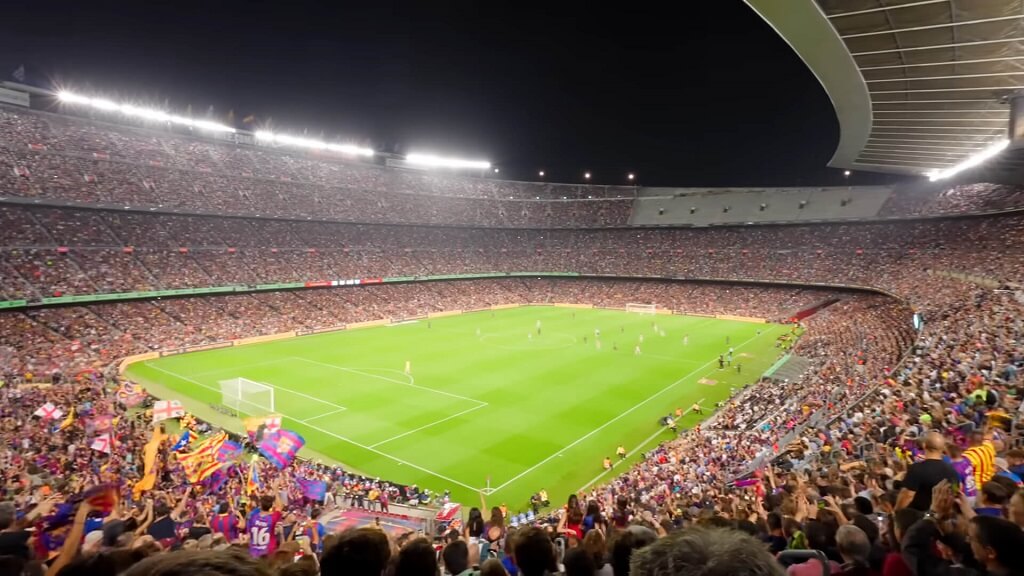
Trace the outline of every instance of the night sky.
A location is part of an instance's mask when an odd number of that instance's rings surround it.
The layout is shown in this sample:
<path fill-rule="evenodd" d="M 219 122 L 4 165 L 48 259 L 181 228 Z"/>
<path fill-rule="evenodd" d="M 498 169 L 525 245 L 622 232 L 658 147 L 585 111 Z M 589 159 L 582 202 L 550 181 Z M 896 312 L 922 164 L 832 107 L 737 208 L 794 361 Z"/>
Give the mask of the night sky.
<path fill-rule="evenodd" d="M 588 169 L 596 183 L 619 184 L 631 170 L 643 185 L 709 186 L 842 184 L 841 171 L 825 167 L 838 139 L 838 124 L 827 96 L 812 74 L 779 36 L 740 0 L 674 3 L 616 2 L 603 9 L 594 2 L 246 2 L 226 0 L 199 2 L 17 2 L 5 2 L 0 32 L 0 77 L 25 64 L 32 84 L 64 86 L 83 93 L 135 99 L 202 116 L 211 108 L 222 121 L 232 109 L 238 122 L 249 114 L 281 131 L 356 141 L 387 152 L 431 152 L 492 160 L 505 177 L 534 180 L 542 168 L 550 181 L 579 181 Z M 878 176 L 855 174 L 851 183 L 876 183 Z M 685 7 L 686 18 L 671 15 Z"/>

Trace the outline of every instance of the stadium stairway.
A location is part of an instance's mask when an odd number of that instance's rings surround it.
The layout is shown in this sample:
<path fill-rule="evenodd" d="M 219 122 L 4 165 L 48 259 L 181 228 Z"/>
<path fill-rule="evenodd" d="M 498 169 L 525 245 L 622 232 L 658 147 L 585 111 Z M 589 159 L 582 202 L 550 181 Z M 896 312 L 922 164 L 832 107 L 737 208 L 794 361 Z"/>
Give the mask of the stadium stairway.
<path fill-rule="evenodd" d="M 812 365 L 812 360 L 793 354 L 789 354 L 773 366 L 765 373 L 764 377 L 770 380 L 777 381 L 791 381 L 799 379 L 808 369 Z"/>

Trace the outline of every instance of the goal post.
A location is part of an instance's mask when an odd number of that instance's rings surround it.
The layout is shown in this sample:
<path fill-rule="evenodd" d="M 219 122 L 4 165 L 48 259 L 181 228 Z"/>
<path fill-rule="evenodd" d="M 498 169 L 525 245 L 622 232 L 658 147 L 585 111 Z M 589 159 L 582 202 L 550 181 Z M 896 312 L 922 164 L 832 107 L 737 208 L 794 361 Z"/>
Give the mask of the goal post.
<path fill-rule="evenodd" d="M 653 304 L 627 303 L 624 309 L 628 312 L 643 314 L 656 314 L 657 306 Z"/>
<path fill-rule="evenodd" d="M 238 378 L 219 381 L 222 399 L 221 400 L 222 405 L 239 415 L 257 416 L 275 412 L 275 391 L 273 387 L 244 378 Z"/>

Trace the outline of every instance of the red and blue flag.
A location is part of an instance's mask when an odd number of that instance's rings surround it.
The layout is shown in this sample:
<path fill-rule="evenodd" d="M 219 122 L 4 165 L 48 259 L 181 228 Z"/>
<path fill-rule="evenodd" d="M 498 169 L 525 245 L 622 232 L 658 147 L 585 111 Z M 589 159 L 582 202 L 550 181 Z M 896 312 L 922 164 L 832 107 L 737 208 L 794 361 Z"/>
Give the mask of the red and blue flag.
<path fill-rule="evenodd" d="M 265 434 L 263 440 L 258 447 L 260 453 L 278 468 L 282 469 L 291 464 L 297 453 L 305 443 L 304 437 L 292 431 L 283 430 L 270 434 Z"/>

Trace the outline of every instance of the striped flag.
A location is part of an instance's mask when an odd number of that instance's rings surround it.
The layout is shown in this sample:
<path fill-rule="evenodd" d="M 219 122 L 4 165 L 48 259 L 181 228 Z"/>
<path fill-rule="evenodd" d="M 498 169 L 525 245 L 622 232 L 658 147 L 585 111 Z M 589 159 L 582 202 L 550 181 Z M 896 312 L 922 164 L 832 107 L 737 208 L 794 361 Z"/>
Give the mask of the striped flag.
<path fill-rule="evenodd" d="M 215 456 L 216 460 L 225 463 L 235 461 L 242 453 L 242 446 L 236 442 L 227 439 L 219 448 Z"/>
<path fill-rule="evenodd" d="M 278 468 L 282 469 L 288 466 L 294 459 L 297 453 L 305 443 L 304 438 L 300 435 L 292 431 L 286 430 L 280 430 L 279 432 L 272 434 L 265 435 L 264 439 L 259 445 L 259 452 Z"/>
<path fill-rule="evenodd" d="M 184 469 L 189 483 L 198 483 L 212 474 L 224 464 L 216 460 L 215 456 L 223 443 L 227 440 L 227 433 L 222 431 L 197 444 L 192 452 L 178 455 L 178 460 Z"/>
<path fill-rule="evenodd" d="M 324 500 L 327 489 L 327 483 L 319 480 L 312 480 L 301 477 L 297 477 L 296 482 L 305 497 L 311 500 L 320 501 Z"/>

